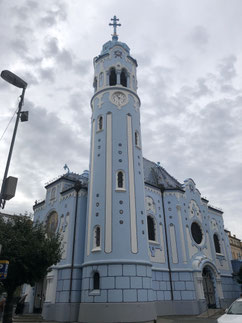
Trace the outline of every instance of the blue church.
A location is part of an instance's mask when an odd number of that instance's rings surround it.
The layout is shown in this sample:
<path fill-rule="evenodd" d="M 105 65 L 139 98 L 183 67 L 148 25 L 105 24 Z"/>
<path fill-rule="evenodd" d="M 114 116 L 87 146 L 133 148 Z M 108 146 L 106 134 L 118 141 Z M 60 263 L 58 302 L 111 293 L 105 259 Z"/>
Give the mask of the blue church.
<path fill-rule="evenodd" d="M 59 232 L 62 236 L 63 250 L 62 259 L 57 265 L 52 267 L 46 278 L 33 287 L 27 286 L 26 308 L 29 313 L 41 311 L 44 319 L 62 322 L 142 322 L 154 321 L 157 316 L 175 314 L 195 315 L 203 312 L 210 308 L 226 308 L 239 294 L 239 287 L 233 279 L 231 263 L 231 253 L 228 238 L 224 231 L 223 212 L 219 209 L 211 206 L 208 200 L 202 196 L 193 179 L 187 179 L 181 184 L 159 164 L 143 158 L 140 122 L 140 101 L 137 91 L 137 61 L 131 56 L 129 47 L 124 43 L 119 41 L 117 33 L 118 20 L 115 15 L 111 24 L 114 30 L 111 40 L 105 43 L 100 54 L 94 58 L 94 94 L 91 100 L 91 138 L 89 171 L 78 174 L 69 172 L 50 182 L 45 186 L 46 192 L 45 200 L 34 204 L 34 221 L 46 222 L 47 232 Z"/>

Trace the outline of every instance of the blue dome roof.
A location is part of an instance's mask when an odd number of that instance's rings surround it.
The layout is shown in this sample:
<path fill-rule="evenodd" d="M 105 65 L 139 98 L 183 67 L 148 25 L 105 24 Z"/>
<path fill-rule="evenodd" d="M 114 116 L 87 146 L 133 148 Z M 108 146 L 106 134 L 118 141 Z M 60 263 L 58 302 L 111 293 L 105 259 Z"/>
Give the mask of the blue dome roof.
<path fill-rule="evenodd" d="M 103 55 L 107 53 L 115 46 L 119 46 L 123 47 L 123 48 L 129 55 L 130 51 L 130 48 L 124 43 L 120 42 L 116 40 L 112 40 L 107 42 L 103 45 L 103 47 L 101 53 L 101 55 Z"/>

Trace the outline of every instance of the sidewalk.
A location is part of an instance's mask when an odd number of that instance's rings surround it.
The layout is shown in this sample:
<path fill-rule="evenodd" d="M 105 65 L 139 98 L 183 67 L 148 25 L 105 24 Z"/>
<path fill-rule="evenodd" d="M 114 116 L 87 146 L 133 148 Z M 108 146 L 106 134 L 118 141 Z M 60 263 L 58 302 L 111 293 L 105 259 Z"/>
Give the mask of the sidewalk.
<path fill-rule="evenodd" d="M 223 310 L 210 310 L 208 311 L 203 313 L 197 316 L 166 316 L 158 317 L 156 321 L 156 323 L 207 323 L 215 323 L 217 322 L 217 318 L 221 316 L 224 312 Z M 13 321 L 13 323 L 55 323 L 57 322 L 43 320 L 43 319 L 40 314 L 25 314 L 27 315 L 22 315 L 14 316 Z M 66 322 L 64 323 L 68 323 L 70 322 Z M 146 323 L 148 322 L 143 322 Z"/>
<path fill-rule="evenodd" d="M 157 322 L 158 323 L 193 323 L 191 322 L 198 323 L 216 323 L 218 318 L 222 315 L 224 314 L 224 310 L 220 309 L 217 309 L 213 310 L 209 309 L 209 310 L 197 316 L 166 316 L 158 317 Z"/>

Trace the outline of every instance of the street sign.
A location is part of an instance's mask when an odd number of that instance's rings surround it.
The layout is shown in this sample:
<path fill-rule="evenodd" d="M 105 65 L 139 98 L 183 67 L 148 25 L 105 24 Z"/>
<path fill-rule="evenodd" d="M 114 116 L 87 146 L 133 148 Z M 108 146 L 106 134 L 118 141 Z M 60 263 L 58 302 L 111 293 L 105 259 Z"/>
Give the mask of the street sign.
<path fill-rule="evenodd" d="M 9 262 L 10 261 L 4 260 L 0 260 L 0 279 L 6 279 L 7 275 L 8 268 Z"/>

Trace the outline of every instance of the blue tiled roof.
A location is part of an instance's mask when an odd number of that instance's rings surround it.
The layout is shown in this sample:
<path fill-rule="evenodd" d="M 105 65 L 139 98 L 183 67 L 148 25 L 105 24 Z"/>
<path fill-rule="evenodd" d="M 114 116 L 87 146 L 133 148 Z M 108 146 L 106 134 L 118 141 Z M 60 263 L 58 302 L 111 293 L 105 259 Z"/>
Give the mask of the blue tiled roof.
<path fill-rule="evenodd" d="M 156 164 L 156 163 L 144 158 L 143 157 L 144 177 L 144 181 L 149 184 L 156 186 L 161 186 L 165 189 L 176 189 L 183 190 L 183 187 L 181 183 L 180 183 L 173 177 L 161 166 Z"/>

